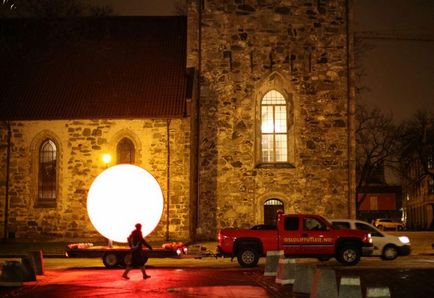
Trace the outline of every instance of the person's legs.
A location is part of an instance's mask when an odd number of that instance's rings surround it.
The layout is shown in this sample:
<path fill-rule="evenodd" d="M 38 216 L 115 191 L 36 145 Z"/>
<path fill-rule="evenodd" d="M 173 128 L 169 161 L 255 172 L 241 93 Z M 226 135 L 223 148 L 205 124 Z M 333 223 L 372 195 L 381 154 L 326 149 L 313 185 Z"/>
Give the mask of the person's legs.
<path fill-rule="evenodd" d="M 144 279 L 151 277 L 149 276 L 151 275 L 147 275 L 145 267 L 145 265 L 141 267 L 142 274 Z"/>
<path fill-rule="evenodd" d="M 123 274 L 122 273 L 122 278 L 129 279 L 128 274 L 130 270 L 131 272 L 131 267 L 126 267 L 126 268 Z"/>

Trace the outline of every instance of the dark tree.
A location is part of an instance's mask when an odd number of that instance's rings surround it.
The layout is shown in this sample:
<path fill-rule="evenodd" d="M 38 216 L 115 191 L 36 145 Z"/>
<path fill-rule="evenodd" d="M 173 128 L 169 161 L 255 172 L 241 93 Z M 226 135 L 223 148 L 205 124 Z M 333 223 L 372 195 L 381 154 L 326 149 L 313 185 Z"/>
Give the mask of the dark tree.
<path fill-rule="evenodd" d="M 369 108 L 364 105 L 358 105 L 356 111 L 356 118 L 357 122 L 356 129 L 356 170 L 357 184 L 356 193 L 357 197 L 356 201 L 357 213 L 361 204 L 367 196 L 363 192 L 363 188 L 371 184 L 384 184 L 384 168 L 388 167 L 393 169 L 397 168 L 397 161 L 396 157 L 399 149 L 398 142 L 400 129 L 398 129 L 394 123 L 392 115 L 385 115 L 377 108 Z M 358 197 L 362 194 L 361 198 Z"/>
<path fill-rule="evenodd" d="M 434 180 L 434 116 L 432 113 L 425 111 L 418 111 L 409 121 L 404 122 L 403 134 L 401 141 L 401 155 L 402 173 L 406 183 L 410 185 L 417 185 L 422 182 L 425 178 L 430 177 Z"/>

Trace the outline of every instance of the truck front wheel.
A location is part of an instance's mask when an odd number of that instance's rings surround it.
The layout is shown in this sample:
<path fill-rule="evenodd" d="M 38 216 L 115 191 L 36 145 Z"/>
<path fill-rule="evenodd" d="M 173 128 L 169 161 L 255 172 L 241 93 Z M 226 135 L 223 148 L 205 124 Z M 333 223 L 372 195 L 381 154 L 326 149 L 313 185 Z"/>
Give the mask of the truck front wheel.
<path fill-rule="evenodd" d="M 255 267 L 257 264 L 259 260 L 259 254 L 257 250 L 253 248 L 245 247 L 241 247 L 238 252 L 237 257 L 238 263 L 243 267 Z"/>
<path fill-rule="evenodd" d="M 346 245 L 344 246 L 338 250 L 337 256 L 337 260 L 344 265 L 356 265 L 360 260 L 360 252 L 358 248 L 356 246 L 352 245 Z"/>
<path fill-rule="evenodd" d="M 103 255 L 102 259 L 105 266 L 105 267 L 110 269 L 113 268 L 117 267 L 120 263 L 120 259 L 118 255 L 116 253 L 112 252 L 107 252 Z"/>

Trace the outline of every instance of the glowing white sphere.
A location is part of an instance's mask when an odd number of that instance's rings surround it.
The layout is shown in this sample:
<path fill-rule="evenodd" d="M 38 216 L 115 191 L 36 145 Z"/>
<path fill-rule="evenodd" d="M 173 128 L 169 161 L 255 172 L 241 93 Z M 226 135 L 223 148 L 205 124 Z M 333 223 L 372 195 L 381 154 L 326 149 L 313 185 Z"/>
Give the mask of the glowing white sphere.
<path fill-rule="evenodd" d="M 161 189 L 155 178 L 147 171 L 139 167 L 132 165 L 123 164 L 111 167 L 102 172 L 94 181 L 91 186 L 88 193 L 87 206 L 88 214 L 92 223 L 98 232 L 108 239 L 118 242 L 127 242 L 127 238 L 134 228 L 136 223 L 141 223 L 143 236 L 150 234 L 159 223 L 163 210 L 163 197 Z"/>

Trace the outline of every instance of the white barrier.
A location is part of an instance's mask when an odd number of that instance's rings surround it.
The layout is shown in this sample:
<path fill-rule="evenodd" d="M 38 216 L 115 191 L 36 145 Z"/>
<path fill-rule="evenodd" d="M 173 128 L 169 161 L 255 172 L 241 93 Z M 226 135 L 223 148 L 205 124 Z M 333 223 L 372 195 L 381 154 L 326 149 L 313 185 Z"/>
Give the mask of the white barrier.
<path fill-rule="evenodd" d="M 265 265 L 264 272 L 264 276 L 275 276 L 277 275 L 277 271 L 279 259 L 283 258 L 284 254 L 283 250 L 279 250 L 281 251 L 269 251 L 267 252 Z"/>
<path fill-rule="evenodd" d="M 367 287 L 366 292 L 366 297 L 369 298 L 389 298 L 392 296 L 388 287 Z"/>
<path fill-rule="evenodd" d="M 2 268 L 0 279 L 1 282 L 15 282 L 32 281 L 36 281 L 36 277 L 33 266 L 32 267 L 31 261 L 29 257 L 23 257 L 22 262 L 14 261 L 6 261 Z"/>
<path fill-rule="evenodd" d="M 295 269 L 295 281 L 293 287 L 293 292 L 299 293 L 310 294 L 311 289 L 316 267 L 315 265 L 305 264 L 296 264 Z"/>
<path fill-rule="evenodd" d="M 43 275 L 44 273 L 44 262 L 43 255 L 42 251 L 38 250 L 40 251 L 30 251 L 28 254 L 32 262 L 33 267 L 36 275 Z"/>
<path fill-rule="evenodd" d="M 314 276 L 310 293 L 310 298 L 338 298 L 338 290 L 335 270 L 331 269 L 316 269 Z"/>
<path fill-rule="evenodd" d="M 342 276 L 340 281 L 339 292 L 339 298 L 362 298 L 362 292 L 360 278 L 359 276 Z"/>
<path fill-rule="evenodd" d="M 280 258 L 278 262 L 278 266 L 277 271 L 275 282 L 279 284 L 285 285 L 290 284 L 294 284 L 295 278 L 295 259 Z"/>

